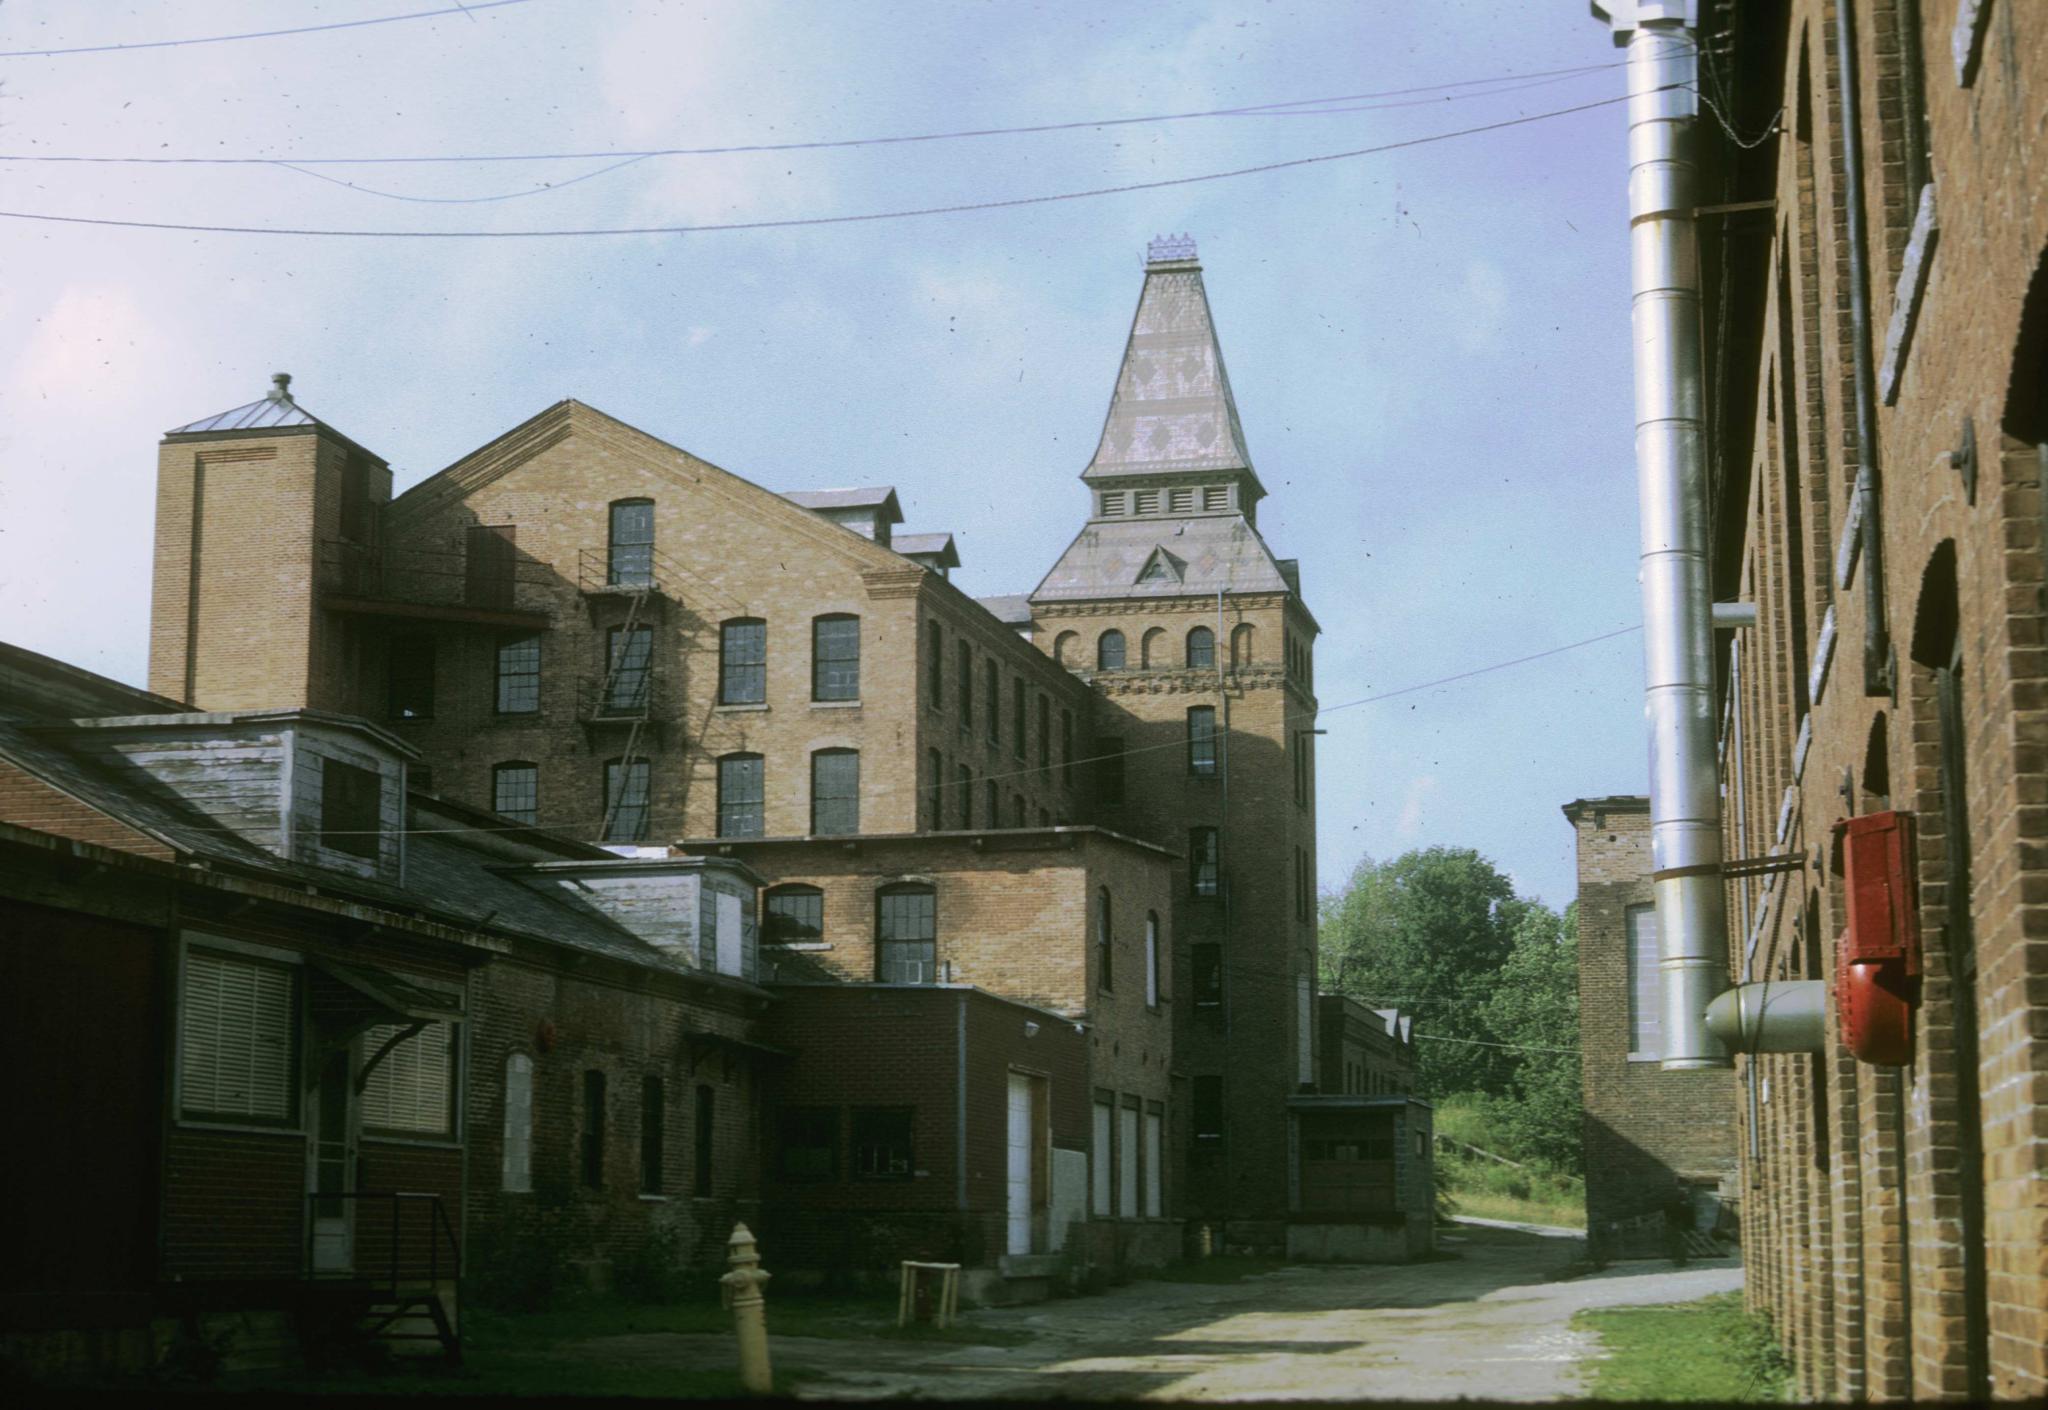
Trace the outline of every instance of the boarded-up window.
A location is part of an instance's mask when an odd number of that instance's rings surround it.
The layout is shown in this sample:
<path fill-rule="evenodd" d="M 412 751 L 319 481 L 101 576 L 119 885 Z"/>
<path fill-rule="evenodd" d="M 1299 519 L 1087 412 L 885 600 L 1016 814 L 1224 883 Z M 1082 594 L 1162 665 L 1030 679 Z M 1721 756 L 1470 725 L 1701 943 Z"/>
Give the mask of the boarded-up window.
<path fill-rule="evenodd" d="M 1125 1098 L 1125 1104 L 1117 1111 L 1118 1216 L 1122 1218 L 1136 1218 L 1139 1211 L 1140 1174 L 1138 1145 L 1140 1122 L 1140 1111 L 1131 1098 Z"/>
<path fill-rule="evenodd" d="M 1626 908 L 1627 961 L 1629 992 L 1629 1056 L 1633 1059 L 1654 1059 L 1661 1056 L 1661 990 L 1659 978 L 1660 960 L 1655 905 L 1638 905 Z"/>
<path fill-rule="evenodd" d="M 296 1116 L 295 984 L 292 972 L 286 967 L 196 950 L 188 954 L 184 973 L 179 1042 L 181 1107 L 185 1116 L 289 1124 Z"/>
<path fill-rule="evenodd" d="M 531 1192 L 532 1122 L 532 1059 L 524 1054 L 513 1054 L 507 1058 L 504 1088 L 502 1187 L 509 1192 Z"/>
<path fill-rule="evenodd" d="M 449 1136 L 453 1134 L 457 1027 L 449 1022 L 436 1022 L 396 1044 L 368 1074 L 361 1093 L 362 1121 L 365 1129 L 414 1136 Z M 369 1029 L 362 1039 L 362 1050 L 366 1061 L 411 1025 L 378 1025 Z"/>
<path fill-rule="evenodd" d="M 322 776 L 319 843 L 324 848 L 373 861 L 378 855 L 381 830 L 379 812 L 381 778 L 380 773 L 324 756 L 320 758 Z"/>
<path fill-rule="evenodd" d="M 464 595 L 466 606 L 502 609 L 512 607 L 516 557 L 516 526 L 472 526 L 467 530 Z"/>
<path fill-rule="evenodd" d="M 1145 1000 L 1148 1007 L 1157 1008 L 1160 1001 L 1160 948 L 1159 921 L 1156 913 L 1148 912 L 1144 937 L 1145 951 Z"/>
<path fill-rule="evenodd" d="M 741 896 L 721 891 L 716 896 L 715 912 L 716 944 L 715 955 L 717 972 L 731 976 L 745 977 L 745 961 L 744 908 Z"/>

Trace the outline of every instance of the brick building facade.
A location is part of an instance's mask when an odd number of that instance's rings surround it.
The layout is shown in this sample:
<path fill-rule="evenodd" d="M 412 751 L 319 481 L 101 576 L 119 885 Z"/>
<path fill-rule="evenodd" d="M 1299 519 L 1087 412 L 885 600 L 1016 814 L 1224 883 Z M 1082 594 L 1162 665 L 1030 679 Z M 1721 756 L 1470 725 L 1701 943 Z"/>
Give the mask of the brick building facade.
<path fill-rule="evenodd" d="M 1788 0 L 1768 5 L 1703 4 L 1702 29 L 1719 46 L 1717 106 L 1735 131 L 1775 138 L 1737 148 L 1708 117 L 1700 121 L 1709 462 L 1717 597 L 1755 604 L 1758 625 L 1720 636 L 1726 856 L 1768 860 L 1728 889 L 1733 979 L 1831 981 L 1826 1051 L 1737 1059 L 1748 1299 L 1773 1315 L 1806 1396 L 1845 1399 L 2039 1398 L 2048 1392 L 2048 1033 L 2041 1020 L 2048 976 L 2048 898 L 2039 869 L 2047 834 L 2048 700 L 2044 700 L 2044 466 L 2048 466 L 2048 200 L 2040 95 L 2048 84 L 2048 13 L 2034 6 L 1893 0 Z M 1911 1057 L 1902 1066 L 1858 1061 L 1842 1042 L 1834 980 L 1848 914 L 1832 836 L 1845 817 L 1901 811 L 1915 828 L 1919 978 L 1909 986 Z"/>
<path fill-rule="evenodd" d="M 1582 1141 L 1589 1250 L 1598 1257 L 1661 1256 L 1669 1251 L 1672 1223 L 1709 1233 L 1721 1224 L 1720 1209 L 1737 1198 L 1735 1082 L 1726 1071 L 1662 1072 L 1658 1066 L 1661 1002 L 1647 798 L 1619 796 L 1575 800 L 1562 810 L 1575 831 L 1577 859 L 1577 968 L 1582 1087 Z M 1674 1221 L 1674 1206 L 1683 1205 L 1686 1215 Z"/>

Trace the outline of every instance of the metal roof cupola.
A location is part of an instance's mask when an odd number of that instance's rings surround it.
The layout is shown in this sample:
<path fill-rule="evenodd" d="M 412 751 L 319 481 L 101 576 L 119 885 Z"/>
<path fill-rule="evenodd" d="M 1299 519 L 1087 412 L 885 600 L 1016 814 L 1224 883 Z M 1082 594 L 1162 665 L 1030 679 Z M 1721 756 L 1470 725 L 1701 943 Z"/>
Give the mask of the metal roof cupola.
<path fill-rule="evenodd" d="M 1201 506 L 1203 485 L 1235 487 L 1231 511 L 1247 515 L 1264 492 L 1252 467 L 1206 295 L 1194 239 L 1183 235 L 1157 238 L 1148 244 L 1143 287 L 1098 448 L 1081 478 L 1098 489 L 1166 487 L 1161 481 L 1171 478 L 1198 490 L 1192 499 Z M 1147 504 L 1156 499 L 1164 513 L 1173 495 L 1147 495 Z"/>
<path fill-rule="evenodd" d="M 195 435 L 231 431 L 313 426 L 320 424 L 291 398 L 289 389 L 292 379 L 289 373 L 278 372 L 272 375 L 272 388 L 266 395 L 256 401 L 171 429 L 166 435 Z"/>

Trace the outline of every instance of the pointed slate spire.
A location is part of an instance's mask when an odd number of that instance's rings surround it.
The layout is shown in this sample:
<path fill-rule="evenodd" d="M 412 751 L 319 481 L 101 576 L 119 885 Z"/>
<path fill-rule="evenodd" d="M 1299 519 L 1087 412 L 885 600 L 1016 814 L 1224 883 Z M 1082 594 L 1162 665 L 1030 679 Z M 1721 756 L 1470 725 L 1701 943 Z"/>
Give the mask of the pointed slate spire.
<path fill-rule="evenodd" d="M 1210 311 L 1193 240 L 1185 236 L 1153 240 L 1148 247 L 1145 280 L 1099 446 L 1082 479 L 1093 482 L 1147 476 L 1216 472 L 1248 478 L 1251 501 L 1264 495 L 1253 472 Z"/>

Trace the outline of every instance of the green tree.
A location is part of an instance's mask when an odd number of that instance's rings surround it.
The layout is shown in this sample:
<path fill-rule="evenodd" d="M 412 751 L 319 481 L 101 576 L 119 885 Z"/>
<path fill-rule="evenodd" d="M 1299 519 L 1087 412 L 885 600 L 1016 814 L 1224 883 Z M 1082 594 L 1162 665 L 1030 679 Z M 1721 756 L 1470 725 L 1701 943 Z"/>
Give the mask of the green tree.
<path fill-rule="evenodd" d="M 1412 851 L 1385 863 L 1362 859 L 1343 891 L 1325 900 L 1321 918 L 1322 973 L 1326 987 L 1380 1007 L 1397 1006 L 1415 1018 L 1417 1032 L 1429 1037 L 1418 1045 L 1418 1084 L 1424 1097 L 1472 1091 L 1504 1096 L 1510 1089 L 1513 1061 L 1493 1028 L 1489 1005 L 1503 968 L 1514 951 L 1516 932 L 1532 905 L 1517 897 L 1508 878 L 1475 850 L 1440 847 Z"/>
<path fill-rule="evenodd" d="M 1528 905 L 1515 931 L 1513 949 L 1498 973 L 1498 982 L 1487 1005 L 1487 1023 L 1501 1042 L 1515 1046 L 1503 1050 L 1511 1062 L 1506 1097 L 1491 1104 L 1494 1124 L 1507 1135 L 1515 1148 L 1575 1173 L 1582 1171 L 1580 1132 L 1581 1097 L 1576 945 L 1576 903 L 1561 916 L 1540 905 Z"/>

